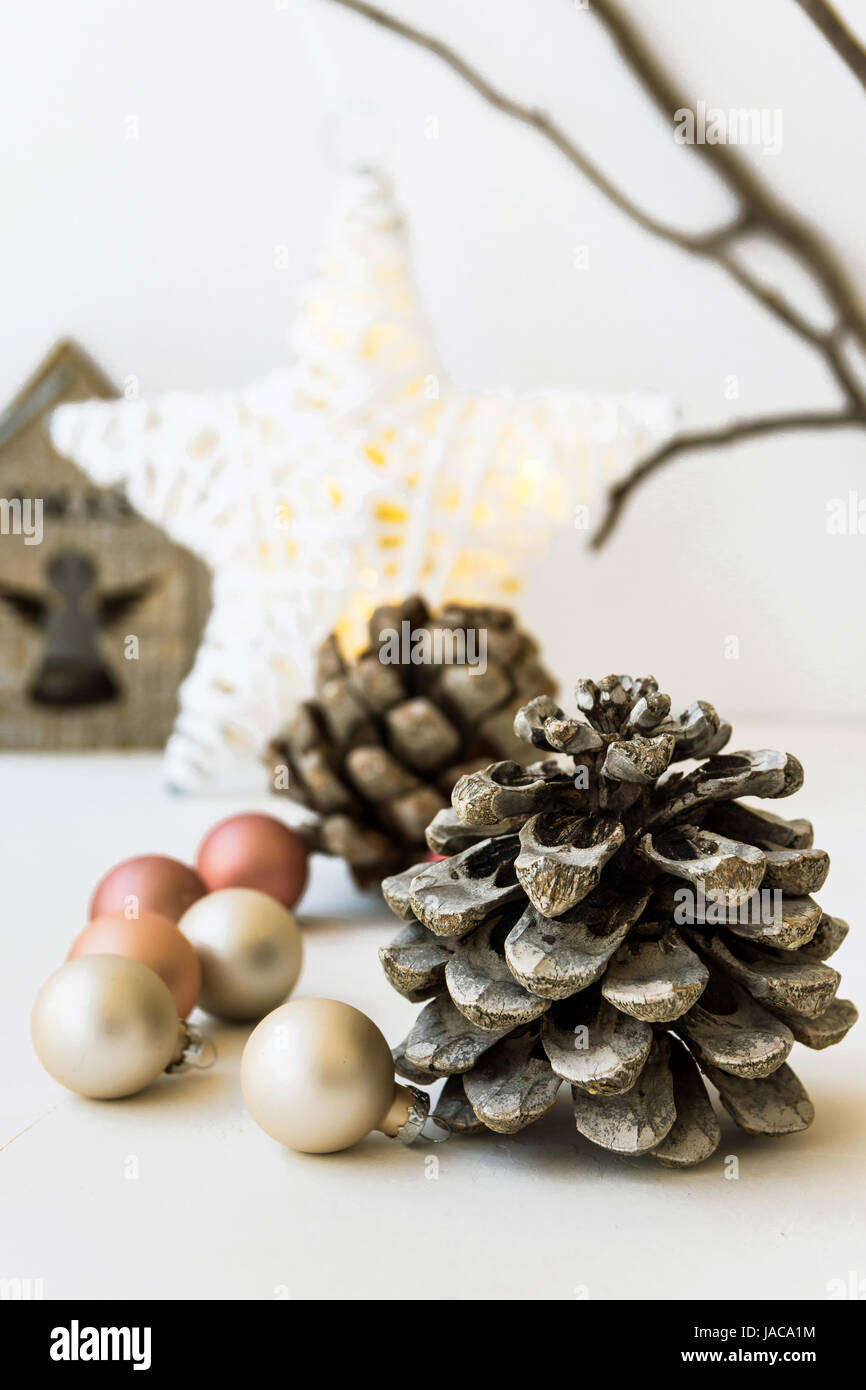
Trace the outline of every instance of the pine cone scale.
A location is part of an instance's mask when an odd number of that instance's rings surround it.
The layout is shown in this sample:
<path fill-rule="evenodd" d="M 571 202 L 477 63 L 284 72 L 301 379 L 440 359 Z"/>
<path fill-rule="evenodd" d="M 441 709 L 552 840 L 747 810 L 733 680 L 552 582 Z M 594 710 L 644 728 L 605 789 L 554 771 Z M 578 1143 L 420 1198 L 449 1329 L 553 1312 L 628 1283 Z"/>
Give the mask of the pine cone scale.
<path fill-rule="evenodd" d="M 580 1001 L 587 999 L 588 991 L 576 997 L 577 1009 L 571 1000 L 560 1006 L 554 1006 L 542 1023 L 542 1043 L 551 1066 L 558 1076 L 572 1085 L 591 1094 L 619 1094 L 632 1088 L 647 1059 L 654 1035 L 650 1024 L 621 1012 L 599 995 L 593 995 L 582 1008 Z M 582 1026 L 586 1029 L 587 1047 L 576 1047 L 576 1029 Z"/>
<path fill-rule="evenodd" d="M 703 993 L 710 973 L 700 959 L 681 939 L 675 929 L 669 929 L 656 940 L 640 940 L 622 945 L 608 964 L 602 987 L 603 996 L 620 1011 L 647 1022 L 655 1023 L 672 1022 L 688 1012 Z"/>
<path fill-rule="evenodd" d="M 480 1060 L 463 1078 L 464 1091 L 475 1114 L 487 1128 L 497 1133 L 514 1133 L 539 1119 L 554 1103 L 562 1082 L 545 1061 L 534 1054 L 537 1047 L 537 1035 L 528 1032 L 521 1035 L 509 1035 L 484 1054 Z"/>
<path fill-rule="evenodd" d="M 691 1167 L 706 1160 L 716 1151 L 721 1139 L 721 1129 L 699 1072 L 686 1049 L 675 1037 L 671 1037 L 671 1069 L 674 1106 L 677 1115 L 674 1123 L 662 1141 L 650 1152 L 650 1156 L 666 1167 L 677 1168 Z"/>
<path fill-rule="evenodd" d="M 618 893 L 614 888 L 600 888 L 586 898 L 574 909 L 558 918 L 543 917 L 530 903 L 505 941 L 504 954 L 513 976 L 527 989 L 549 999 L 564 999 L 589 986 L 603 974 L 609 962 L 646 906 L 650 893 Z"/>
<path fill-rule="evenodd" d="M 648 1152 L 660 1144 L 671 1129 L 676 1118 L 673 1090 L 673 1080 L 669 1063 L 670 1045 L 666 1035 L 658 1034 L 654 1038 L 646 1061 L 632 1087 L 624 1093 L 609 1095 L 603 1093 L 592 1095 L 576 1087 L 572 1089 L 575 1120 L 578 1131 L 596 1144 L 620 1154 L 639 1155 Z"/>

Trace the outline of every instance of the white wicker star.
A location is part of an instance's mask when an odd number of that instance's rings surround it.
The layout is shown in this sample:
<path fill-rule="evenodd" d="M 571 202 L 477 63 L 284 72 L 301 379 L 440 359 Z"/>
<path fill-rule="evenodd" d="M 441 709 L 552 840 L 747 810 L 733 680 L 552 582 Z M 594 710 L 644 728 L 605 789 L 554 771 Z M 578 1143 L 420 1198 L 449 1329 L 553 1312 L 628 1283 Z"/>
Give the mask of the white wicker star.
<path fill-rule="evenodd" d="M 51 419 L 52 441 L 101 485 L 122 485 L 135 509 L 204 560 L 212 572 L 213 606 L 193 669 L 181 688 L 178 722 L 166 748 L 166 777 L 177 788 L 250 783 L 261 747 L 310 687 L 314 649 L 334 626 L 350 647 L 363 641 L 363 625 L 375 605 L 421 589 L 430 600 L 500 601 L 516 595 L 531 557 L 574 506 L 670 430 L 669 403 L 650 394 L 607 397 L 549 391 L 518 398 L 505 391 L 472 394 L 455 390 L 442 374 L 412 276 L 404 224 L 382 175 L 361 172 L 346 179 L 321 259 L 293 331 L 294 365 L 235 393 L 169 394 L 147 401 L 98 401 L 62 406 Z"/>

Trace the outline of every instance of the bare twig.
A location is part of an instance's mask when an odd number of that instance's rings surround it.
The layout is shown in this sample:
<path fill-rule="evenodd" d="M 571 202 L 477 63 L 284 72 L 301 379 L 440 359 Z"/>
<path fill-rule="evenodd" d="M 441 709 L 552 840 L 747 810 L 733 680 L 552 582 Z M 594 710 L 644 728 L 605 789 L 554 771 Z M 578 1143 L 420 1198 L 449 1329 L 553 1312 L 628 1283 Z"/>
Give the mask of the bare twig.
<path fill-rule="evenodd" d="M 596 550 L 608 540 L 629 497 L 645 479 L 676 457 L 690 450 L 709 450 L 752 437 L 790 430 L 866 426 L 866 390 L 851 368 L 843 347 L 846 334 L 853 338 L 866 356 L 866 315 L 858 293 L 835 250 L 815 228 L 784 204 L 733 145 L 699 144 L 691 147 L 712 166 L 738 200 L 739 208 L 735 218 L 703 234 L 689 233 L 658 219 L 639 206 L 597 166 L 548 113 L 518 102 L 493 84 L 449 45 L 364 0 L 333 1 L 434 54 L 495 108 L 535 130 L 550 143 L 616 207 L 642 229 L 688 253 L 715 263 L 758 303 L 821 356 L 846 402 L 836 410 L 760 417 L 715 429 L 678 434 L 635 466 L 631 473 L 610 490 L 604 519 L 591 544 Z M 767 236 L 783 246 L 822 288 L 836 320 L 828 330 L 817 329 L 785 296 L 753 275 L 736 255 L 737 239 L 756 234 Z M 674 113 L 689 106 L 677 86 L 614 0 L 593 0 L 591 11 L 604 26 L 623 59 L 665 118 L 673 122 Z M 823 0 L 799 0 L 805 9 L 821 10 L 821 29 L 838 50 L 843 26 Z"/>
<path fill-rule="evenodd" d="M 765 435 L 789 432 L 857 427 L 866 429 L 866 418 L 857 410 L 845 412 L 822 411 L 771 415 L 735 422 L 711 430 L 684 432 L 673 436 L 609 489 L 605 502 L 605 511 L 601 523 L 589 543 L 591 549 L 600 549 L 606 542 L 619 521 L 626 504 L 634 492 L 644 481 L 678 456 L 686 453 L 711 450 Z"/>
<path fill-rule="evenodd" d="M 689 147 L 710 165 L 740 200 L 743 212 L 748 212 L 749 231 L 762 231 L 782 242 L 821 284 L 841 320 L 866 340 L 866 320 L 858 294 L 835 251 L 818 231 L 783 203 L 742 155 L 737 145 L 722 143 L 698 143 Z M 591 13 L 601 21 L 627 65 L 650 96 L 665 119 L 671 122 L 676 111 L 691 105 L 614 0 L 592 0 Z"/>
<path fill-rule="evenodd" d="M 775 290 L 752 275 L 731 253 L 721 252 L 715 258 L 735 280 L 768 310 L 799 336 L 819 350 L 851 406 L 862 411 L 865 405 L 861 383 L 851 369 L 843 350 L 841 340 L 842 334 L 838 328 L 825 332 L 816 329 Z"/>
<path fill-rule="evenodd" d="M 643 229 L 685 250 L 704 255 L 716 241 L 728 236 L 733 228 L 727 227 L 705 234 L 689 234 L 656 219 L 635 203 L 605 175 L 555 121 L 544 112 L 515 100 L 499 89 L 447 44 L 363 0 L 332 0 L 336 4 L 353 11 L 395 34 L 431 52 L 455 72 L 493 107 L 537 131 L 552 144 L 615 206 Z"/>
<path fill-rule="evenodd" d="M 449 45 L 363 0 L 333 0 L 386 29 L 431 52 L 466 81 L 492 106 L 535 130 L 558 149 L 610 201 L 642 229 L 694 255 L 714 260 L 762 305 L 784 319 L 788 327 L 823 355 L 827 365 L 848 400 L 856 399 L 866 410 L 866 398 L 839 355 L 836 332 L 820 333 L 777 293 L 766 288 L 734 263 L 729 249 L 736 238 L 746 233 L 762 231 L 786 243 L 791 253 L 806 264 L 831 299 L 841 322 L 852 325 L 866 344 L 866 318 L 860 316 L 855 294 L 833 253 L 804 221 L 783 207 L 732 147 L 720 144 L 693 147 L 712 161 L 742 204 L 736 218 L 704 234 L 690 234 L 655 218 L 637 205 L 586 156 L 574 140 L 547 114 L 505 95 Z M 624 58 L 669 120 L 686 103 L 658 63 L 610 0 L 593 0 L 593 12 L 604 24 Z"/>
<path fill-rule="evenodd" d="M 866 87 L 866 50 L 848 28 L 833 7 L 825 0 L 796 0 L 809 18 L 818 28 L 863 86 Z"/>

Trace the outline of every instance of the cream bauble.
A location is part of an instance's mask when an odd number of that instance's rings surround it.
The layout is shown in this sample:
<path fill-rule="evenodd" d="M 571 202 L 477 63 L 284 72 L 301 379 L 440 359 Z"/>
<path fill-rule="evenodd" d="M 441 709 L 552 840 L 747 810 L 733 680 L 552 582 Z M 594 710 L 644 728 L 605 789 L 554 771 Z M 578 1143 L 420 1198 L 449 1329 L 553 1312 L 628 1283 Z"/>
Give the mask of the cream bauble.
<path fill-rule="evenodd" d="M 292 914 L 276 900 L 256 889 L 232 888 L 212 892 L 191 906 L 177 924 L 197 949 L 202 973 L 199 1006 L 222 1019 L 239 1022 L 259 1019 L 287 997 L 297 981 L 302 961 L 301 933 Z"/>
<path fill-rule="evenodd" d="M 356 1008 L 338 1001 L 316 998 L 288 1002 L 265 1017 L 248 1039 L 241 1062 L 241 1087 L 245 1104 L 256 1123 L 279 1143 L 301 1152 L 320 1153 L 339 1151 L 356 1143 L 373 1129 L 410 1140 L 407 1124 L 415 1109 L 415 1094 L 395 1082 L 393 1061 L 387 1042 L 375 1024 Z"/>
<path fill-rule="evenodd" d="M 53 1077 L 70 1090 L 91 1098 L 110 1099 L 134 1094 L 151 1084 L 183 1051 L 185 1036 L 172 995 L 164 982 L 149 967 L 125 956 L 93 954 L 68 961 L 45 982 L 35 1002 L 31 1019 L 31 1037 L 40 1062 Z"/>

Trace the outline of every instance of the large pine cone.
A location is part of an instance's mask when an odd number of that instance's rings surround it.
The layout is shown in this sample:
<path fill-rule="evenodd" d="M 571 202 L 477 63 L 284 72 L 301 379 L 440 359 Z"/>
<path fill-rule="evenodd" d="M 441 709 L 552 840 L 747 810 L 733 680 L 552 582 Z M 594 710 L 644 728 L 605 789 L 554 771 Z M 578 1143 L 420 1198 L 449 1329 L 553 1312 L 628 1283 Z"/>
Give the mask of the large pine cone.
<path fill-rule="evenodd" d="M 272 741 L 267 754 L 275 771 L 288 768 L 288 794 L 318 814 L 310 835 L 312 847 L 345 858 L 356 881 L 364 888 L 415 861 L 425 851 L 425 829 L 439 810 L 446 807 L 454 784 L 464 773 L 487 766 L 493 758 L 522 758 L 528 750 L 515 735 L 513 723 L 518 706 L 540 689 L 552 693 L 556 684 L 539 663 L 536 644 L 507 609 L 451 604 L 434 616 L 419 597 L 397 605 L 378 608 L 369 621 L 370 645 L 352 664 L 346 661 L 334 634 L 325 641 L 318 654 L 315 700 L 304 703 L 286 730 Z M 392 660 L 380 637 L 383 632 L 405 632 L 411 635 L 407 653 L 422 656 L 426 638 L 434 652 L 436 632 L 468 635 L 467 650 L 474 665 Z M 478 662 L 480 633 L 486 645 L 486 669 Z"/>
<path fill-rule="evenodd" d="M 624 1155 L 650 1154 L 667 1166 L 689 1166 L 710 1156 L 721 1135 L 701 1074 L 710 1080 L 736 1123 L 751 1134 L 786 1134 L 808 1127 L 814 1107 L 786 1060 L 795 1040 L 818 1050 L 840 1040 L 858 1017 L 852 1004 L 835 998 L 841 976 L 824 962 L 843 941 L 848 925 L 824 914 L 810 895 L 824 883 L 830 863 L 805 820 L 788 821 L 745 804 L 740 796 L 783 797 L 799 790 L 804 772 L 794 756 L 766 750 L 718 756 L 732 732 L 710 705 L 698 701 L 676 720 L 653 678 L 609 677 L 577 684 L 578 718 L 569 718 L 547 695 L 534 699 L 515 717 L 515 732 L 551 757 L 525 769 L 507 760 L 463 777 L 428 829 L 428 845 L 450 858 L 416 866 L 382 884 L 388 904 L 408 924 L 380 955 L 390 982 L 411 1001 L 430 999 L 395 1056 L 398 1072 L 421 1085 L 448 1076 L 435 1116 L 453 1130 L 511 1133 L 536 1120 L 552 1106 L 563 1079 L 572 1085 L 577 1130 L 595 1143 Z M 707 759 L 693 770 L 664 774 L 672 761 Z"/>

